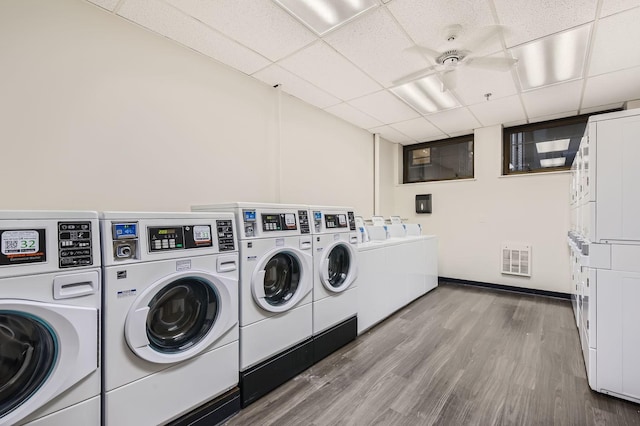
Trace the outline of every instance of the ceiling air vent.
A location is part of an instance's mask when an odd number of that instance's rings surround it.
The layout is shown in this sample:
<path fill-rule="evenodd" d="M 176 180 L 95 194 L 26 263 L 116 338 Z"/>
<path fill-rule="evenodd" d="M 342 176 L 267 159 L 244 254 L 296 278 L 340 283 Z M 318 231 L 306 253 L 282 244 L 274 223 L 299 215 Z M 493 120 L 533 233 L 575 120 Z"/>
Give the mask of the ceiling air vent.
<path fill-rule="evenodd" d="M 525 244 L 503 243 L 501 254 L 501 272 L 505 274 L 531 277 L 531 245 Z"/>

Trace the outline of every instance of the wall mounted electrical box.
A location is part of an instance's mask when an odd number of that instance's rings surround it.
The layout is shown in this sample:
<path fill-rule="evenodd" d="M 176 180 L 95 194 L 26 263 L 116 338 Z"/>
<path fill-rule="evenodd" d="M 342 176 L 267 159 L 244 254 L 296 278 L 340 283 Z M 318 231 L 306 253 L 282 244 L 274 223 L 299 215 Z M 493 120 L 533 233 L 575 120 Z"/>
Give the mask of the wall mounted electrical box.
<path fill-rule="evenodd" d="M 432 213 L 432 199 L 431 194 L 423 194 L 419 195 L 416 195 L 415 202 L 415 209 L 416 213 Z"/>

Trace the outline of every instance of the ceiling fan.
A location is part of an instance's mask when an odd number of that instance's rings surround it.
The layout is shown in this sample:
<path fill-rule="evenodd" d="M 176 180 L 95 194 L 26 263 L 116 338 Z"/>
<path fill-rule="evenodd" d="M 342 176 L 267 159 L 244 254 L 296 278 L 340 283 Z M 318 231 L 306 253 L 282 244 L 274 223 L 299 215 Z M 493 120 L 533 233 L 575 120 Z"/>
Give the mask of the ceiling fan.
<path fill-rule="evenodd" d="M 485 57 L 474 55 L 475 51 L 482 49 L 505 31 L 505 27 L 498 25 L 486 26 L 478 29 L 472 37 L 465 43 L 459 41 L 463 32 L 462 26 L 457 24 L 445 27 L 444 32 L 446 41 L 444 50 L 440 51 L 421 45 L 415 45 L 404 50 L 425 56 L 432 60 L 435 64 L 419 71 L 407 75 L 393 82 L 394 86 L 397 86 L 420 79 L 432 74 L 438 74 L 442 82 L 441 91 L 454 89 L 456 85 L 456 68 L 463 66 L 475 67 L 495 71 L 508 71 L 517 63 L 517 59 L 509 58 Z"/>

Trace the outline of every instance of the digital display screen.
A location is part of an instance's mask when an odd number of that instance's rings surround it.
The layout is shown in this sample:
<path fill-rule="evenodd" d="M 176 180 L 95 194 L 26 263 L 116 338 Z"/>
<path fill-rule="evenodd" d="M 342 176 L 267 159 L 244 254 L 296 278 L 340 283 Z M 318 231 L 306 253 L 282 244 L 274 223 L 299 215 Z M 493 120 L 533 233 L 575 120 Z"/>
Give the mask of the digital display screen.
<path fill-rule="evenodd" d="M 314 214 L 314 219 L 317 220 L 321 220 L 322 216 L 321 212 L 317 211 L 315 211 Z"/>
<path fill-rule="evenodd" d="M 255 210 L 245 210 L 243 211 L 244 215 L 244 221 L 255 221 L 256 219 L 256 214 Z"/>
<path fill-rule="evenodd" d="M 137 237 L 137 223 L 117 223 L 113 225 L 113 231 L 115 239 L 128 238 L 133 238 Z"/>
<path fill-rule="evenodd" d="M 163 235 L 174 234 L 176 233 L 176 229 L 175 228 L 173 229 L 161 229 L 157 231 L 158 236 L 159 235 Z"/>

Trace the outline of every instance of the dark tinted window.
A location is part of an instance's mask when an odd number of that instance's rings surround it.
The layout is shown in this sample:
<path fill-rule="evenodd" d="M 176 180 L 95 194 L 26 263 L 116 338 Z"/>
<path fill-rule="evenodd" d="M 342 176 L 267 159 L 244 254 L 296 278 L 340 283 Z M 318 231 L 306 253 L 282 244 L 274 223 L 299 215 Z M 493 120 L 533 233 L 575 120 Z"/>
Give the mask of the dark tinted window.
<path fill-rule="evenodd" d="M 474 174 L 473 161 L 473 134 L 464 137 L 404 146 L 404 183 L 473 178 Z"/>

